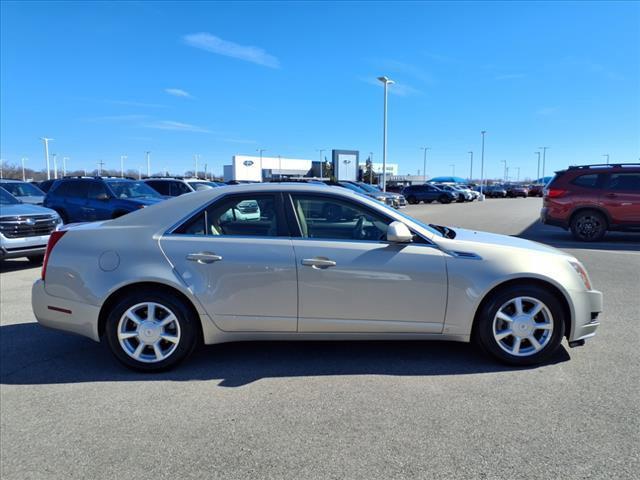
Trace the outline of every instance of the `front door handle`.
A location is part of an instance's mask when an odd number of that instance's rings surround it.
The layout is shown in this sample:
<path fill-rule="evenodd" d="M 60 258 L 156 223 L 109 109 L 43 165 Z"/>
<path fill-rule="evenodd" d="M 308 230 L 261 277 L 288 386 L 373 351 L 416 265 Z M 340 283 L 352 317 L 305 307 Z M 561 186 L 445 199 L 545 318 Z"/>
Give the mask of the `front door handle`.
<path fill-rule="evenodd" d="M 331 267 L 336 266 L 336 262 L 331 260 L 324 257 L 314 257 L 316 258 L 304 259 L 302 261 L 302 265 L 309 266 L 313 268 L 319 269 L 323 269 Z"/>
<path fill-rule="evenodd" d="M 214 262 L 222 260 L 222 256 L 209 252 L 200 252 L 196 253 L 191 253 L 186 256 L 186 259 L 190 261 L 194 261 L 201 264 L 210 264 Z"/>

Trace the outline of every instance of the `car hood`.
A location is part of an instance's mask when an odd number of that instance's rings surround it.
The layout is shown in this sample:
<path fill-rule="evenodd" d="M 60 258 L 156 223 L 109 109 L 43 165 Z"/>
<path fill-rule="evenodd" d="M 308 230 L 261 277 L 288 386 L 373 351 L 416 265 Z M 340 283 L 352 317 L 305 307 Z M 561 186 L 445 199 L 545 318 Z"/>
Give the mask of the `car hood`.
<path fill-rule="evenodd" d="M 456 235 L 452 241 L 484 244 L 490 246 L 500 246 L 530 250 L 569 257 L 570 255 L 560 250 L 541 243 L 528 240 L 517 237 L 480 231 L 451 227 L 455 231 Z"/>
<path fill-rule="evenodd" d="M 12 216 L 33 215 L 42 215 L 46 214 L 53 215 L 58 215 L 55 211 L 48 208 L 43 207 L 35 205 L 23 203 L 24 204 L 8 205 L 2 205 L 2 208 L 0 210 L 0 217 Z"/>

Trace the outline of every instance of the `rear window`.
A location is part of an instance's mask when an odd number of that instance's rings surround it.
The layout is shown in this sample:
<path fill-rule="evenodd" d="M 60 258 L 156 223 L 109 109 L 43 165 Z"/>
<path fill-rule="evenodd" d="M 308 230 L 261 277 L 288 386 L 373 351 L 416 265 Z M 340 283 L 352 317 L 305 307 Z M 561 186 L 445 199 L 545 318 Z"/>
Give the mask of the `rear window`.
<path fill-rule="evenodd" d="M 88 193 L 88 182 L 79 180 L 75 181 L 60 182 L 55 188 L 52 192 L 58 195 L 67 197 L 86 198 Z"/>
<path fill-rule="evenodd" d="M 574 185 L 586 188 L 597 188 L 599 185 L 599 181 L 600 175 L 596 174 L 586 174 L 575 178 L 571 183 Z"/>

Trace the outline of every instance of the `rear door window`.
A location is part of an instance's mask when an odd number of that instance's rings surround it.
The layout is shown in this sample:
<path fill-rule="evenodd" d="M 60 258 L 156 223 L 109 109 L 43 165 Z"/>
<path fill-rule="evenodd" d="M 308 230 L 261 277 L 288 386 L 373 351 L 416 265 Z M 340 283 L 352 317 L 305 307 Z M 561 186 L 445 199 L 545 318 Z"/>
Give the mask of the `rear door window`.
<path fill-rule="evenodd" d="M 87 198 L 88 192 L 89 182 L 83 181 L 75 181 L 65 182 L 61 187 L 57 189 L 56 194 L 60 190 L 60 194 L 66 196 L 74 198 Z"/>
<path fill-rule="evenodd" d="M 159 193 L 162 195 L 170 196 L 170 183 L 172 182 L 164 181 L 148 181 L 146 183 Z"/>
<path fill-rule="evenodd" d="M 189 193 L 192 191 L 186 184 L 182 182 L 174 181 L 175 182 L 170 182 L 171 184 L 171 195 L 174 196 L 179 196 L 184 194 Z"/>
<path fill-rule="evenodd" d="M 600 175 L 593 173 L 579 176 L 574 179 L 574 180 L 570 182 L 574 185 L 586 188 L 597 188 L 600 184 Z"/>

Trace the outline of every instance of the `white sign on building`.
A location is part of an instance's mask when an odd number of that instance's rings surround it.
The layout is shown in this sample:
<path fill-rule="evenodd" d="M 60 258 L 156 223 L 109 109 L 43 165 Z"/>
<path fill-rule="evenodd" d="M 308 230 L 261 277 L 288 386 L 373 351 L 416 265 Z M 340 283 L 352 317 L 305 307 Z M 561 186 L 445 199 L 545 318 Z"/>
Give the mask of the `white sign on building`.
<path fill-rule="evenodd" d="M 389 175 L 398 175 L 398 164 L 388 163 L 386 165 L 386 174 Z M 372 169 L 375 174 L 382 174 L 383 170 L 383 164 L 381 163 L 372 163 Z"/>
<path fill-rule="evenodd" d="M 279 157 L 266 157 L 242 155 L 235 155 L 232 159 L 232 165 L 224 165 L 224 180 L 253 181 L 260 182 L 269 177 L 276 178 L 280 176 L 306 176 L 312 167 L 312 160 L 298 159 Z"/>

